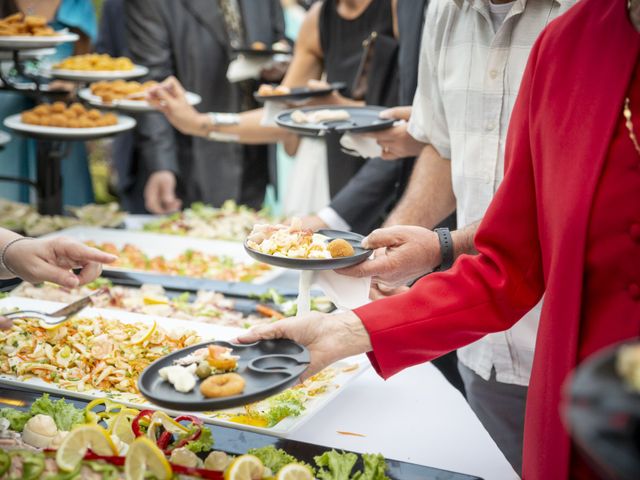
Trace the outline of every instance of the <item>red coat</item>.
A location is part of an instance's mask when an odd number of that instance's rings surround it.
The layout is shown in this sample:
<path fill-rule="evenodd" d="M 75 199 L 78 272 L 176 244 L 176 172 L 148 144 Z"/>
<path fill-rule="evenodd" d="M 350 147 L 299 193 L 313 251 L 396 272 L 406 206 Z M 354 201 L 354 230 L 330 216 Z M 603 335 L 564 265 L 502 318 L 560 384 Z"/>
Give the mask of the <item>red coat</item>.
<path fill-rule="evenodd" d="M 507 172 L 476 236 L 477 257 L 461 257 L 449 272 L 430 275 L 405 294 L 376 302 L 355 310 L 370 334 L 373 347 L 372 360 L 379 373 L 386 378 L 407 367 L 430 360 L 491 333 L 509 328 L 545 294 L 528 399 L 525 429 L 523 477 L 527 479 L 551 480 L 569 478 L 570 441 L 563 427 L 559 411 L 563 383 L 575 366 L 580 331 L 585 244 L 591 205 L 616 123 L 620 118 L 626 92 L 640 49 L 640 37 L 627 18 L 626 0 L 584 0 L 549 26 L 534 45 L 512 116 L 506 154 Z"/>

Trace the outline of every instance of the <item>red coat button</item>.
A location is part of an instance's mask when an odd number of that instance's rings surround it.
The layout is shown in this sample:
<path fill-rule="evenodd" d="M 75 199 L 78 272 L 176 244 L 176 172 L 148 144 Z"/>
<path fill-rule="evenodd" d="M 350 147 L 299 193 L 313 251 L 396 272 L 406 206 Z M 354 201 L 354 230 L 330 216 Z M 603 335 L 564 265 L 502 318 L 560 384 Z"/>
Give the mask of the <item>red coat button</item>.
<path fill-rule="evenodd" d="M 640 301 L 640 287 L 637 283 L 633 283 L 628 286 L 628 291 L 632 299 L 636 301 Z"/>
<path fill-rule="evenodd" d="M 639 243 L 640 243 L 640 225 L 639 223 L 635 223 L 633 224 L 632 224 L 629 231 L 631 237 L 634 242 Z"/>

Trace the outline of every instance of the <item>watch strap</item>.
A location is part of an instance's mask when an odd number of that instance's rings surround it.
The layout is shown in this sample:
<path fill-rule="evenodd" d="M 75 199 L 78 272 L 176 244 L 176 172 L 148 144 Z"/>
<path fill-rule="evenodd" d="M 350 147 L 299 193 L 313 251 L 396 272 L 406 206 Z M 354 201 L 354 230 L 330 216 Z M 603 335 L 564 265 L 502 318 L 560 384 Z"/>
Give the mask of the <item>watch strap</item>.
<path fill-rule="evenodd" d="M 433 231 L 438 235 L 440 246 L 442 261 L 440 265 L 436 270 L 441 271 L 447 270 L 453 265 L 454 261 L 454 252 L 452 236 L 450 230 L 447 228 L 438 228 Z"/>

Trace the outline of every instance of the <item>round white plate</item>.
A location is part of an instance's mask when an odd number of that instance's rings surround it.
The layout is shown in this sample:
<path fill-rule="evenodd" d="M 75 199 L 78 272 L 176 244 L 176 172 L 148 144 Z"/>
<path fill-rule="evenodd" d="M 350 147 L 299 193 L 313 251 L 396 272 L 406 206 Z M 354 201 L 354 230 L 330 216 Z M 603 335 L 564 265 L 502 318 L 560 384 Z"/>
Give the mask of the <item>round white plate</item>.
<path fill-rule="evenodd" d="M 54 55 L 56 52 L 55 48 L 40 48 L 38 49 L 32 49 L 22 50 L 19 55 L 19 60 L 26 60 L 39 59 L 50 55 Z M 8 50 L 0 50 L 0 61 L 13 61 L 13 52 Z"/>
<path fill-rule="evenodd" d="M 135 65 L 133 69 L 129 70 L 92 71 L 86 70 L 77 70 L 59 69 L 53 68 L 45 72 L 51 76 L 58 79 L 65 80 L 83 82 L 91 82 L 105 80 L 130 79 L 141 77 L 148 73 L 148 68 L 144 66 Z"/>
<path fill-rule="evenodd" d="M 62 140 L 86 140 L 111 136 L 131 129 L 136 126 L 136 122 L 133 118 L 125 116 L 118 116 L 118 122 L 116 125 L 90 128 L 75 128 L 53 127 L 28 124 L 21 122 L 21 114 L 15 114 L 4 119 L 4 125 L 9 128 L 24 135 L 41 139 Z"/>
<path fill-rule="evenodd" d="M 155 109 L 144 100 L 119 99 L 107 104 L 103 103 L 100 97 L 92 94 L 90 88 L 84 88 L 79 91 L 78 96 L 93 106 L 101 108 L 134 112 L 144 112 L 155 111 Z M 200 96 L 191 92 L 186 92 L 186 99 L 190 105 L 198 105 L 202 100 Z"/>
<path fill-rule="evenodd" d="M 77 34 L 65 31 L 61 31 L 57 35 L 47 36 L 0 36 L 0 49 L 7 50 L 19 50 L 28 49 L 47 48 L 54 47 L 60 44 L 70 42 L 75 42 L 80 38 Z"/>

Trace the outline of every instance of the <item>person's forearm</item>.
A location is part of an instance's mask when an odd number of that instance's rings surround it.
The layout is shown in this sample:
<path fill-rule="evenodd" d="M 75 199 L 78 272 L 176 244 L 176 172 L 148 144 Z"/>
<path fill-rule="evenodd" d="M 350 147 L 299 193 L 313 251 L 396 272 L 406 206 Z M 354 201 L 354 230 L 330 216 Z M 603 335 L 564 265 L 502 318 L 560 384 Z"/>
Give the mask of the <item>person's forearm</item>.
<path fill-rule="evenodd" d="M 6 229 L 0 227 L 0 255 L 4 251 L 6 246 L 11 242 L 19 238 L 22 238 L 22 236 L 16 233 Z M 9 271 L 4 264 L 0 258 L 0 279 L 4 279 L 15 278 L 16 275 Z"/>
<path fill-rule="evenodd" d="M 478 253 L 475 247 L 474 238 L 479 226 L 481 222 L 478 221 L 460 229 L 455 230 L 451 233 L 454 250 L 454 258 L 464 254 L 470 254 L 474 255 Z"/>
<path fill-rule="evenodd" d="M 431 229 L 455 210 L 455 198 L 451 182 L 451 166 L 449 160 L 441 157 L 431 145 L 425 147 L 416 161 L 409 183 L 403 197 L 387 219 L 384 226 L 405 225 L 414 225 L 423 226 Z"/>
<path fill-rule="evenodd" d="M 264 109 L 255 109 L 238 114 L 239 119 L 239 123 L 235 125 L 216 125 L 212 123 L 205 136 L 211 131 L 235 137 L 234 141 L 244 144 L 269 144 L 287 141 L 293 134 L 277 126 L 265 126 L 261 124 L 262 118 L 264 113 Z M 204 120 L 210 122 L 207 116 Z"/>

